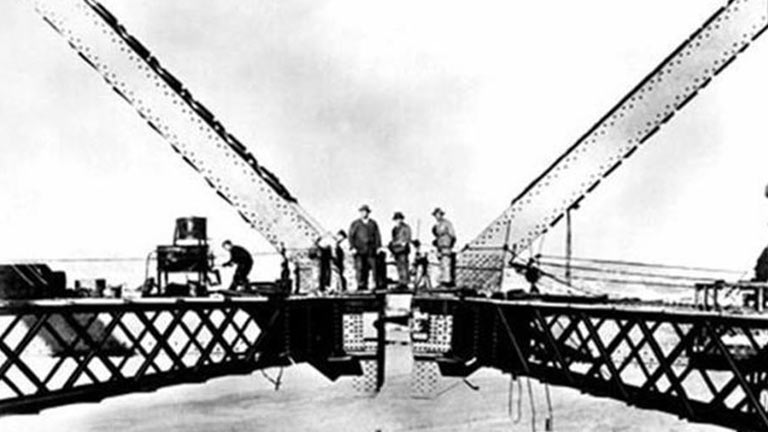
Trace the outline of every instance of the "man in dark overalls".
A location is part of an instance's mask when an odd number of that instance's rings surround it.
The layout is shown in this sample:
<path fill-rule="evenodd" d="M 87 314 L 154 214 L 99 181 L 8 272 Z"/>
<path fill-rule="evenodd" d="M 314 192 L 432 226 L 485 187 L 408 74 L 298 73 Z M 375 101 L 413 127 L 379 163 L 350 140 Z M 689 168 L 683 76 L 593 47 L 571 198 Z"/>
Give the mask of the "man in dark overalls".
<path fill-rule="evenodd" d="M 228 267 L 234 265 L 236 266 L 232 282 L 229 288 L 231 290 L 237 290 L 241 286 L 243 291 L 247 291 L 249 288 L 248 276 L 253 266 L 253 259 L 250 253 L 245 248 L 233 244 L 230 240 L 226 240 L 222 243 L 222 247 L 230 253 L 230 260 L 223 264 L 224 267 Z"/>

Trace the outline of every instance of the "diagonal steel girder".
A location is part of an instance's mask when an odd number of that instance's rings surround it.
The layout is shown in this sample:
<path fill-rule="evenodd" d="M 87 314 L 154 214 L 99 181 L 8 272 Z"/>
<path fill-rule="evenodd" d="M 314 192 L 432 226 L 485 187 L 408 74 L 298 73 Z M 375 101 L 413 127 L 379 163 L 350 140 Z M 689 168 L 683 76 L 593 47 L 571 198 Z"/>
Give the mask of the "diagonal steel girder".
<path fill-rule="evenodd" d="M 732 0 L 719 9 L 581 137 L 545 171 L 518 195 L 507 209 L 466 246 L 458 256 L 457 271 L 457 285 L 480 289 L 499 289 L 505 263 L 527 249 L 534 240 L 560 221 L 569 209 L 574 208 L 643 144 L 653 136 L 747 48 L 768 28 L 768 0 Z"/>

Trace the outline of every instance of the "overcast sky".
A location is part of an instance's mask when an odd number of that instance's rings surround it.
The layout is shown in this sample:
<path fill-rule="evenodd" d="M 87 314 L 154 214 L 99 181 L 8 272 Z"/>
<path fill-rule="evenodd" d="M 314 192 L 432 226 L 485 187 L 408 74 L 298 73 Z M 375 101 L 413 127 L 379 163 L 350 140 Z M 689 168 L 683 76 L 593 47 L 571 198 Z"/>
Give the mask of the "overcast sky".
<path fill-rule="evenodd" d="M 393 210 L 403 211 L 414 226 L 419 218 L 426 236 L 432 207 L 442 206 L 456 225 L 462 245 L 472 238 L 521 190 L 721 5 L 724 0 L 566 1 L 459 1 L 263 0 L 247 2 L 103 0 L 104 4 L 267 166 L 277 173 L 303 206 L 329 229 L 347 228 L 361 203 L 368 203 L 383 226 L 388 228 Z M 209 217 L 211 238 L 231 238 L 256 250 L 271 250 L 204 182 L 33 12 L 27 2 L 6 2 L 0 22 L 0 259 L 52 257 L 142 256 L 171 237 L 174 217 L 192 214 Z M 768 87 L 768 40 L 764 36 L 587 200 L 575 216 L 575 251 L 576 255 L 748 269 L 768 239 L 768 202 L 762 194 L 768 179 L 768 123 L 766 119 Z M 563 253 L 562 233 L 554 232 L 546 237 L 544 251 Z"/>

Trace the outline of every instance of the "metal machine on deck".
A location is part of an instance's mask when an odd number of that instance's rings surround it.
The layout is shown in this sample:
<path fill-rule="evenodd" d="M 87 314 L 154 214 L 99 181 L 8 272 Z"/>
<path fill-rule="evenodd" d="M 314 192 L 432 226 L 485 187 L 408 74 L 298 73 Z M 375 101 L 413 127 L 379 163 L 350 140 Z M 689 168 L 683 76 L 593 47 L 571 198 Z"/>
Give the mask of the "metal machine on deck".
<path fill-rule="evenodd" d="M 166 295 L 204 295 L 208 284 L 214 278 L 216 283 L 220 283 L 218 273 L 214 268 L 213 256 L 209 248 L 207 234 L 207 222 L 205 218 L 199 217 L 186 217 L 176 219 L 172 245 L 161 245 L 156 248 L 157 274 L 158 291 Z M 180 275 L 187 277 L 186 284 L 169 283 L 170 275 Z"/>

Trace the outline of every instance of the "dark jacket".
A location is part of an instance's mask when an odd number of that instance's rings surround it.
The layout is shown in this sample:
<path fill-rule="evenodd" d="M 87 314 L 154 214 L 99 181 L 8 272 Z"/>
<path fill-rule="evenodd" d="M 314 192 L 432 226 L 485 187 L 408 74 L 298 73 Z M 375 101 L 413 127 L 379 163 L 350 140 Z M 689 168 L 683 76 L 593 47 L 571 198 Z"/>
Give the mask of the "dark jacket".
<path fill-rule="evenodd" d="M 392 240 L 390 243 L 389 248 L 393 255 L 409 254 L 410 250 L 410 244 L 412 240 L 412 235 L 410 226 L 405 223 L 400 224 L 396 224 L 392 230 Z"/>
<path fill-rule="evenodd" d="M 238 266 L 249 267 L 253 265 L 253 260 L 251 255 L 245 248 L 235 245 L 233 245 L 229 251 L 230 255 L 230 260 L 226 263 L 224 265 L 234 264 Z"/>
<path fill-rule="evenodd" d="M 433 234 L 435 238 L 432 244 L 441 250 L 450 250 L 455 245 L 456 239 L 456 235 L 452 224 L 447 219 L 443 219 L 437 222 L 433 227 Z"/>
<path fill-rule="evenodd" d="M 369 218 L 367 222 L 363 222 L 362 219 L 356 219 L 351 225 L 349 231 L 349 238 L 350 248 L 357 251 L 358 254 L 368 256 L 374 256 L 381 246 L 381 236 L 376 222 Z"/>

